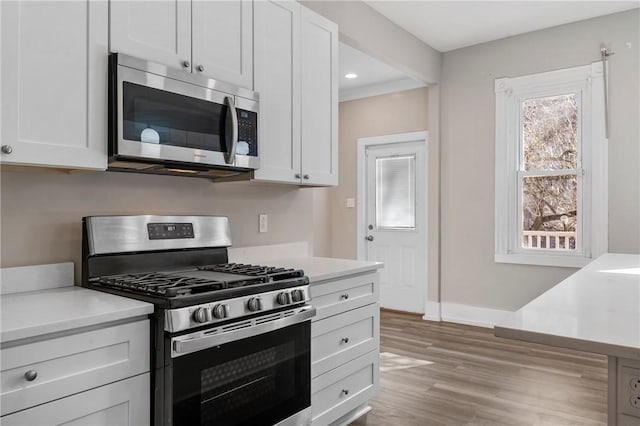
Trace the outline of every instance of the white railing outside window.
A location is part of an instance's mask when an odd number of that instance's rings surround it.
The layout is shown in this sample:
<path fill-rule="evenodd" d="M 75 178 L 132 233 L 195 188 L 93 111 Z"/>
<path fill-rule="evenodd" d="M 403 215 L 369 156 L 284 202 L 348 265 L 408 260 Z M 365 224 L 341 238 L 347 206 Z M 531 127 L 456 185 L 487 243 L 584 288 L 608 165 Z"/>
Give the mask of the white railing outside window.
<path fill-rule="evenodd" d="M 576 246 L 576 232 L 568 231 L 523 231 L 523 248 L 534 249 L 557 250 L 574 250 Z"/>

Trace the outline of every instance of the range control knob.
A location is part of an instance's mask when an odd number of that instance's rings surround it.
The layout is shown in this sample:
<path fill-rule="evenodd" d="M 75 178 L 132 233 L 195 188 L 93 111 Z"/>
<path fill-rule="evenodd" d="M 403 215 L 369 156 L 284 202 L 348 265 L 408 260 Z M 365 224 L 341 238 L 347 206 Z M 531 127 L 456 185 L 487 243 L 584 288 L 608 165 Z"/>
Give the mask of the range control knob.
<path fill-rule="evenodd" d="M 262 309 L 262 304 L 260 298 L 254 297 L 253 297 L 248 300 L 247 305 L 248 310 L 253 312 L 258 311 Z"/>
<path fill-rule="evenodd" d="M 291 292 L 291 298 L 294 303 L 304 301 L 305 297 L 304 295 L 304 291 L 299 289 L 297 289 L 292 291 Z"/>
<path fill-rule="evenodd" d="M 223 304 L 216 304 L 212 309 L 212 314 L 214 318 L 218 319 L 222 319 L 228 317 L 228 315 L 227 306 Z"/>
<path fill-rule="evenodd" d="M 207 310 L 206 308 L 199 308 L 194 311 L 193 316 L 193 320 L 198 323 L 203 323 L 207 322 L 208 319 Z"/>
<path fill-rule="evenodd" d="M 286 292 L 280 292 L 277 296 L 277 302 L 281 305 L 287 305 L 291 303 L 291 299 L 289 294 Z"/>

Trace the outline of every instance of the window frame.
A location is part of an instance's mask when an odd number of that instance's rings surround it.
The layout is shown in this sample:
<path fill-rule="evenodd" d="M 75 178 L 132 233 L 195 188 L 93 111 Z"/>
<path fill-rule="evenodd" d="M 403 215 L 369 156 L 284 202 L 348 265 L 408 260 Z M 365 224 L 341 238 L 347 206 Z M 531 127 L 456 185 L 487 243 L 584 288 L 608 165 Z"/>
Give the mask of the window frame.
<path fill-rule="evenodd" d="M 495 80 L 496 111 L 495 146 L 495 262 L 568 267 L 582 267 L 607 250 L 608 226 L 607 148 L 608 142 L 605 136 L 604 121 L 604 85 L 602 61 L 588 65 L 511 78 L 500 78 Z M 576 241 L 576 250 L 534 249 L 522 247 L 522 180 L 528 174 L 524 170 L 522 158 L 524 148 L 522 134 L 522 101 L 530 99 L 561 95 L 575 92 L 578 96 L 578 161 L 576 170 L 578 182 Z M 552 175 L 566 174 L 562 169 Z"/>

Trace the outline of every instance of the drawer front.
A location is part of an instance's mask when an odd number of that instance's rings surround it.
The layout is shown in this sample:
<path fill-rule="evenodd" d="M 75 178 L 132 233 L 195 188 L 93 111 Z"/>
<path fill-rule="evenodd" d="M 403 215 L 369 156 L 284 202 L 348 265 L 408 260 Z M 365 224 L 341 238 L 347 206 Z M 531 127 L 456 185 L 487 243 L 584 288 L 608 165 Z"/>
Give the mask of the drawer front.
<path fill-rule="evenodd" d="M 316 284 L 311 284 L 310 289 L 312 301 L 311 302 L 317 311 L 313 321 L 317 321 L 327 317 L 370 304 L 378 301 L 379 297 L 379 273 L 375 272 L 356 276 L 339 280 Z"/>
<path fill-rule="evenodd" d="M 312 369 L 312 377 L 316 377 L 353 359 L 379 348 L 379 307 L 378 302 L 370 305 L 312 323 L 311 332 L 312 336 L 311 347 Z"/>
<path fill-rule="evenodd" d="M 149 319 L 135 322 L 119 325 L 2 349 L 0 353 L 1 359 L 0 389 L 1 413 L 3 415 L 27 408 L 148 371 L 150 362 Z M 27 380 L 27 375 L 37 373 L 32 381 Z"/>
<path fill-rule="evenodd" d="M 312 424 L 325 426 L 333 422 L 370 399 L 378 388 L 379 380 L 379 358 L 378 351 L 373 351 L 342 366 L 328 372 L 312 380 Z"/>
<path fill-rule="evenodd" d="M 44 404 L 3 417 L 0 422 L 5 426 L 63 425 L 68 426 L 148 426 L 150 421 L 150 383 L 149 372 L 134 377 Z"/>

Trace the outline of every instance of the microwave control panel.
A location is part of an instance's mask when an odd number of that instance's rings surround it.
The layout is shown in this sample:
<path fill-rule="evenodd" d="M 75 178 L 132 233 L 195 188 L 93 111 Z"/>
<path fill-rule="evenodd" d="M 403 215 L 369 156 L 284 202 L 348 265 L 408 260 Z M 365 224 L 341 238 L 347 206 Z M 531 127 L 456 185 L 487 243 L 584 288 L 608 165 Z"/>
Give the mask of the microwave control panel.
<path fill-rule="evenodd" d="M 238 142 L 236 150 L 236 154 L 254 156 L 258 156 L 257 137 L 258 132 L 257 123 L 258 118 L 257 113 L 241 109 L 237 109 L 238 127 Z"/>

